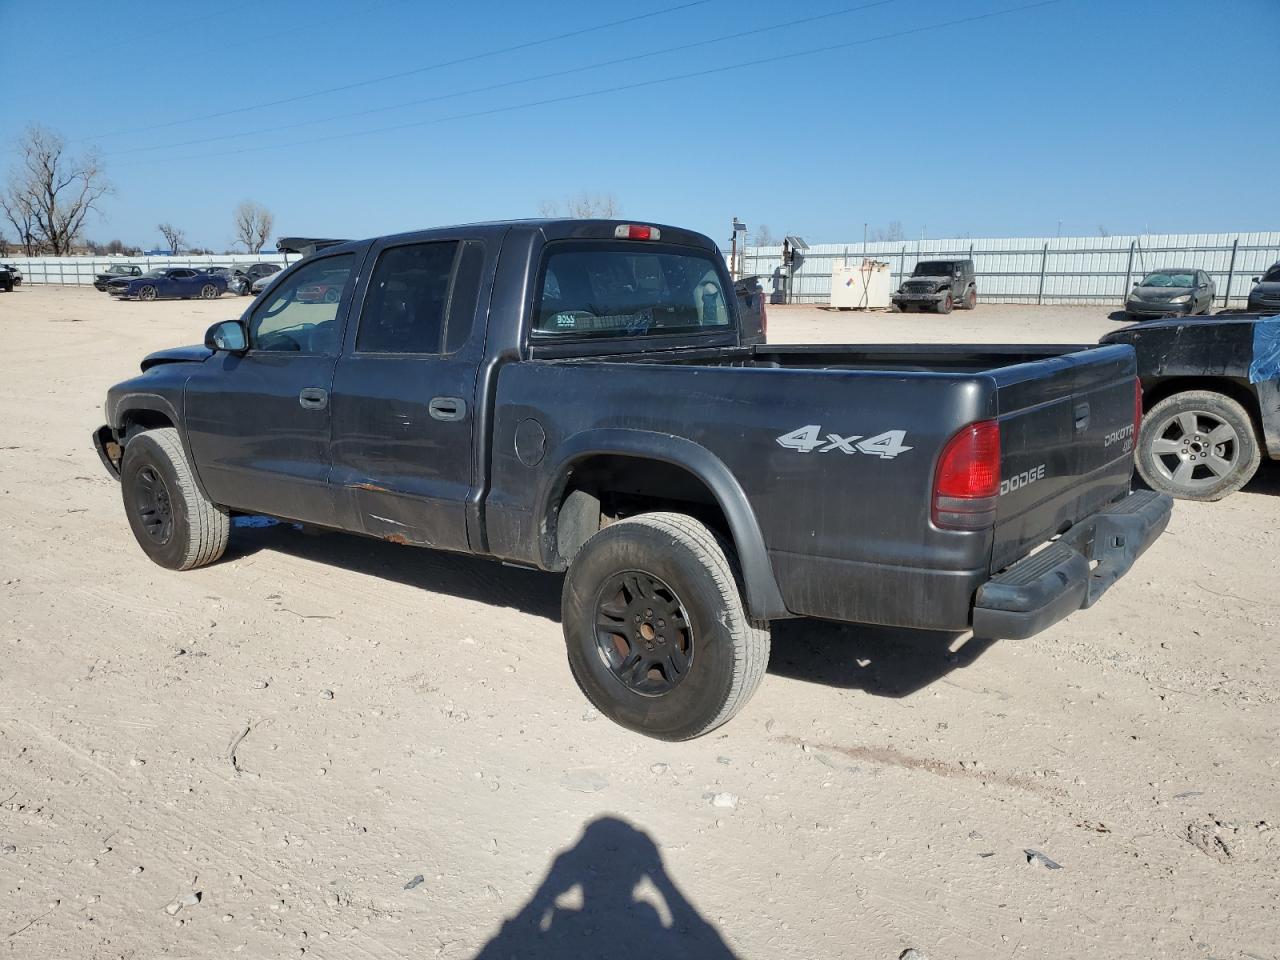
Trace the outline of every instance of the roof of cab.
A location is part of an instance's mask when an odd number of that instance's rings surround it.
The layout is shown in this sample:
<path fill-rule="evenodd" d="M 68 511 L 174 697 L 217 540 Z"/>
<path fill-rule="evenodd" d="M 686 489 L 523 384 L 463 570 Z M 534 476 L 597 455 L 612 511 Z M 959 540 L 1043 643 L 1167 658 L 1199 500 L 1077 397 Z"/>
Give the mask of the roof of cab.
<path fill-rule="evenodd" d="M 533 218 L 458 224 L 426 228 L 394 234 L 390 234 L 359 241 L 349 241 L 324 248 L 325 253 L 338 252 L 369 240 L 390 240 L 403 241 L 440 239 L 467 236 L 478 239 L 501 236 L 514 229 L 542 233 L 547 241 L 569 239 L 614 239 L 614 231 L 619 225 L 640 224 L 657 228 L 660 233 L 660 241 L 696 247 L 712 251 L 719 249 L 708 236 L 684 228 L 634 219 L 611 219 Z M 637 240 L 636 243 L 653 242 Z"/>

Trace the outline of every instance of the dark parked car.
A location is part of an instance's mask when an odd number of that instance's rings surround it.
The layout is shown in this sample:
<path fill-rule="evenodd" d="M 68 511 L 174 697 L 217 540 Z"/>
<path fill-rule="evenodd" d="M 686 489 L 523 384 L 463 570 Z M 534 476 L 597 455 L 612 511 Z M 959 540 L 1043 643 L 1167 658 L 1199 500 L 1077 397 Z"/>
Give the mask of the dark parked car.
<path fill-rule="evenodd" d="M 153 269 L 137 277 L 115 279 L 108 282 L 108 292 L 119 299 L 136 299 L 148 301 L 160 299 L 215 299 L 225 293 L 227 287 L 225 279 L 192 268 L 179 267 Z"/>
<path fill-rule="evenodd" d="M 903 312 L 910 312 L 917 308 L 948 314 L 955 308 L 970 310 L 977 306 L 978 294 L 973 261 L 968 259 L 920 261 L 914 269 L 911 278 L 902 283 L 891 301 Z"/>
<path fill-rule="evenodd" d="M 4 264 L 0 264 L 0 290 L 7 292 L 12 292 L 14 288 L 15 284 L 13 275 L 8 265 Z"/>
<path fill-rule="evenodd" d="M 595 220 L 545 220 L 466 225 L 334 245 L 294 264 L 237 319 L 212 325 L 202 345 L 162 351 L 143 359 L 141 375 L 112 387 L 94 441 L 106 468 L 121 480 L 124 510 L 140 548 L 164 568 L 187 569 L 215 562 L 227 546 L 233 513 L 259 514 L 566 573 L 561 616 L 570 667 L 586 696 L 607 716 L 636 731 L 673 741 L 705 734 L 738 713 L 766 673 L 770 620 L 806 616 L 1021 639 L 1096 601 L 1165 528 L 1173 501 L 1153 491 L 1130 494 L 1136 387 L 1131 347 L 746 345 L 725 261 L 710 238 L 674 227 Z M 300 292 L 343 276 L 338 302 L 304 303 Z"/>
<path fill-rule="evenodd" d="M 1215 284 L 1204 271 L 1191 268 L 1167 268 L 1150 272 L 1135 284 L 1126 301 L 1125 312 L 1130 318 L 1137 319 L 1152 317 L 1207 314 L 1212 308 L 1216 292 Z"/>
<path fill-rule="evenodd" d="M 1218 500 L 1238 490 L 1252 478 L 1263 455 L 1280 460 L 1280 317 L 1220 314 L 1213 317 L 1158 320 L 1122 328 L 1104 336 L 1100 343 L 1130 345 L 1136 350 L 1144 410 L 1136 453 L 1137 470 L 1149 486 L 1178 498 L 1205 501 Z"/>
<path fill-rule="evenodd" d="M 140 266 L 129 264 L 113 264 L 96 275 L 93 285 L 98 291 L 107 291 L 110 281 L 122 278 L 128 278 L 141 276 L 143 272 Z"/>
<path fill-rule="evenodd" d="M 282 266 L 272 263 L 256 263 L 231 268 L 231 277 L 229 283 L 229 288 L 232 292 L 242 295 L 249 295 L 254 292 L 252 288 L 255 282 L 263 278 L 268 277 L 280 271 Z"/>
<path fill-rule="evenodd" d="M 1276 263 L 1269 268 L 1263 276 L 1253 278 L 1254 288 L 1249 292 L 1248 305 L 1248 311 L 1269 312 L 1280 314 L 1280 263 Z"/>
<path fill-rule="evenodd" d="M 20 286 L 23 281 L 23 276 L 20 270 L 15 264 L 9 263 L 3 265 L 8 272 L 13 287 Z"/>

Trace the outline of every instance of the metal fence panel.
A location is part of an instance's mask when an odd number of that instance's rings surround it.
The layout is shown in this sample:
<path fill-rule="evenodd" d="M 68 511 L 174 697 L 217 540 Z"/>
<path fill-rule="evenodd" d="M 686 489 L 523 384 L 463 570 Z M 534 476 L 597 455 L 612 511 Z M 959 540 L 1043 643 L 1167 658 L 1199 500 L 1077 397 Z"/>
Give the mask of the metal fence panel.
<path fill-rule="evenodd" d="M 145 271 L 155 268 L 178 266 L 206 267 L 211 266 L 229 267 L 264 262 L 286 265 L 301 258 L 297 255 L 287 255 L 276 253 L 264 254 L 137 257 L 2 257 L 3 262 L 17 266 L 22 273 L 24 283 L 38 284 L 91 285 L 96 275 L 112 265 L 129 264 L 138 265 Z"/>
<path fill-rule="evenodd" d="M 806 251 L 793 283 L 792 302 L 829 303 L 831 269 L 838 260 L 868 257 L 890 263 L 895 289 L 920 260 L 973 257 L 981 298 L 988 302 L 1035 303 L 1072 303 L 1121 306 L 1132 283 L 1152 269 L 1170 266 L 1203 269 L 1215 280 L 1219 304 L 1243 305 L 1253 278 L 1280 259 L 1280 232 L 1090 237 L 1020 238 L 988 238 L 829 244 L 816 244 Z M 772 293 L 781 282 L 781 246 L 747 248 L 742 259 L 745 273 L 761 275 Z"/>

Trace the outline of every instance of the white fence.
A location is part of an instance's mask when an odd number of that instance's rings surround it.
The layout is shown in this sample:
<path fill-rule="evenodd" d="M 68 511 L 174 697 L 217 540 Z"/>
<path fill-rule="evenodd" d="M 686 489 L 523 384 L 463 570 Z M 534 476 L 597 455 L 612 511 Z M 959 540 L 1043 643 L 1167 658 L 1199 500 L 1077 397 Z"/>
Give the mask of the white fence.
<path fill-rule="evenodd" d="M 248 265 L 257 262 L 284 264 L 297 261 L 301 256 L 275 253 L 251 254 L 235 255 L 105 257 L 2 257 L 3 262 L 17 266 L 22 274 L 24 283 L 39 284 L 91 285 L 97 274 L 105 271 L 109 266 L 127 264 L 139 266 L 144 272 L 154 268 L 174 266 L 192 266 L 196 267 Z"/>
<path fill-rule="evenodd" d="M 831 268 L 840 260 L 860 261 L 864 255 L 891 264 L 894 290 L 922 259 L 973 258 L 981 299 L 989 302 L 1121 305 L 1132 285 L 1147 272 L 1163 267 L 1186 267 L 1205 270 L 1215 282 L 1219 304 L 1243 305 L 1252 284 L 1250 280 L 1280 259 L 1280 232 L 1096 237 L 958 239 L 813 245 L 804 253 L 792 285 L 790 302 L 829 303 Z M 747 248 L 743 257 L 743 273 L 759 275 L 777 293 L 784 285 L 780 246 Z"/>

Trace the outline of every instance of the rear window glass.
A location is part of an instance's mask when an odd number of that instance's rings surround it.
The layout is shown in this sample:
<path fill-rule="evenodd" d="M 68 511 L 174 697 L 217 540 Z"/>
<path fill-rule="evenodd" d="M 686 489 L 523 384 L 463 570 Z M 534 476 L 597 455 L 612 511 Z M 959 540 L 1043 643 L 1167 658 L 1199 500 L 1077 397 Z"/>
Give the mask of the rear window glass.
<path fill-rule="evenodd" d="M 684 247 L 633 242 L 597 243 L 552 245 L 544 268 L 533 328 L 533 337 L 539 340 L 676 335 L 729 327 L 731 322 L 720 270 L 712 254 Z"/>

